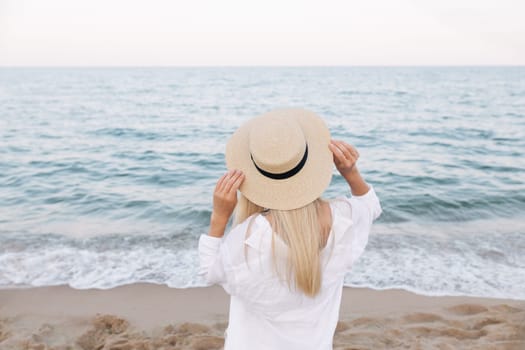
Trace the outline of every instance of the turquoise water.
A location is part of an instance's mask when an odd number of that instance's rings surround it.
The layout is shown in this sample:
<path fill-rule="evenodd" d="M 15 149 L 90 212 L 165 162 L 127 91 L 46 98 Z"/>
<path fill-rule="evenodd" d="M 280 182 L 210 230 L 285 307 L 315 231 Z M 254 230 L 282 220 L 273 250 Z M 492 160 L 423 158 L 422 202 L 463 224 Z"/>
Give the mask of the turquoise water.
<path fill-rule="evenodd" d="M 79 288 L 106 288 L 140 281 L 187 287 L 203 284 L 196 276 L 198 235 L 206 233 L 214 183 L 224 170 L 224 144 L 231 133 L 246 119 L 276 107 L 299 106 L 312 109 L 325 118 L 333 136 L 355 144 L 361 154 L 360 169 L 381 198 L 384 211 L 375 228 L 366 252 L 346 280 L 347 285 L 377 288 L 402 288 L 428 295 L 469 295 L 525 299 L 525 67 L 385 68 L 304 68 L 0 68 L 0 288 L 64 284 Z M 325 194 L 327 198 L 349 193 L 343 181 L 336 176 Z"/>

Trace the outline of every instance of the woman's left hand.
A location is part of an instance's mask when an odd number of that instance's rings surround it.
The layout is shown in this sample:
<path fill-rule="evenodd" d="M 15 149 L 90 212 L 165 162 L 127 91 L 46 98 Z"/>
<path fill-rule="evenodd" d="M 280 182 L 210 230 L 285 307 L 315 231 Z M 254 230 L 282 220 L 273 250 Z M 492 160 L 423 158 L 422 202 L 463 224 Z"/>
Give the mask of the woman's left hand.
<path fill-rule="evenodd" d="M 226 173 L 218 180 L 213 196 L 213 210 L 210 225 L 210 235 L 222 237 L 225 228 L 229 219 L 230 218 L 237 203 L 237 191 L 244 180 L 245 177 L 241 170 L 231 170 Z"/>

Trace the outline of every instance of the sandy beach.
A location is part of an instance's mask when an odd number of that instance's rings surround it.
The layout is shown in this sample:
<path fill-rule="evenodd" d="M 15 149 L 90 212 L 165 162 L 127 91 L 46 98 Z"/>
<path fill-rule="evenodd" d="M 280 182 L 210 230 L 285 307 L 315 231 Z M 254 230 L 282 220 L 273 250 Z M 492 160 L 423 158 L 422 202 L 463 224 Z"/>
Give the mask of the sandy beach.
<path fill-rule="evenodd" d="M 228 297 L 220 287 L 177 289 L 151 284 L 134 284 L 106 290 L 76 290 L 65 286 L 0 290 L 0 349 L 62 349 L 112 349 L 116 350 L 137 349 L 221 349 L 223 345 L 223 334 L 227 325 Z M 367 289 L 345 288 L 338 325 L 334 339 L 334 349 L 525 349 L 525 301 L 464 297 L 426 297 L 400 290 L 378 291 Z"/>

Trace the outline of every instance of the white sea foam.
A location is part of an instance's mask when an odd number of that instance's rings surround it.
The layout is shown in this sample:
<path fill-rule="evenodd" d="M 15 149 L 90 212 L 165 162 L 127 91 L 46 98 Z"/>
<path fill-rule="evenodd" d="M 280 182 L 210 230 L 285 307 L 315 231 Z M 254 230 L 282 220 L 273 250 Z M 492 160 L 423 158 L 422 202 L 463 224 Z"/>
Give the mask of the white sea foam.
<path fill-rule="evenodd" d="M 366 250 L 345 279 L 345 285 L 378 289 L 401 288 L 425 295 L 460 295 L 520 299 L 525 299 L 525 258 L 520 249 L 525 243 L 525 238 L 519 234 L 505 233 L 479 244 L 480 236 L 466 235 L 446 238 L 426 235 L 373 234 Z M 95 288 L 106 289 L 121 285 L 139 282 L 163 284 L 176 288 L 203 286 L 203 281 L 197 276 L 198 264 L 196 241 L 186 247 L 164 246 L 150 242 L 128 242 L 124 239 L 116 248 L 101 250 L 95 245 L 79 247 L 56 244 L 14 252 L 0 253 L 0 287 L 10 287 L 45 286 L 66 284 L 78 289 Z M 514 250 L 503 250 L 506 240 L 515 241 Z"/>
<path fill-rule="evenodd" d="M 106 289 L 121 285 L 137 282 L 147 282 L 163 284 L 173 287 L 183 288 L 198 284 L 197 271 L 197 254 L 195 250 L 174 251 L 169 249 L 159 248 L 144 248 L 136 247 L 124 250 L 115 250 L 100 252 L 86 250 L 69 247 L 45 248 L 27 252 L 8 253 L 0 255 L 0 287 L 68 285 L 74 288 L 80 289 L 95 288 Z"/>

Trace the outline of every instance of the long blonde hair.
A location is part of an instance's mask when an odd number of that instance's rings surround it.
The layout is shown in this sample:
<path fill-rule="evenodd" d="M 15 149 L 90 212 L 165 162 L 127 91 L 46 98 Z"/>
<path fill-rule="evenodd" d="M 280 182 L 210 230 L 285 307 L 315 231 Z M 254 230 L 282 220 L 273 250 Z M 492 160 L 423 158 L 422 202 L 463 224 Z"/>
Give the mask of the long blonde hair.
<path fill-rule="evenodd" d="M 290 288 L 292 284 L 306 295 L 312 297 L 318 294 L 321 288 L 322 274 L 320 252 L 325 245 L 332 223 L 320 220 L 323 200 L 319 198 L 304 207 L 291 210 L 271 210 L 269 214 L 272 231 L 272 246 L 273 262 L 277 273 L 280 273 L 275 255 L 275 236 L 278 235 L 288 247 L 286 270 L 286 279 Z M 266 212 L 266 210 L 252 202 L 241 194 L 235 212 L 234 226 L 241 223 L 253 214 Z M 250 225 L 248 225 L 247 235 L 249 235 Z"/>

